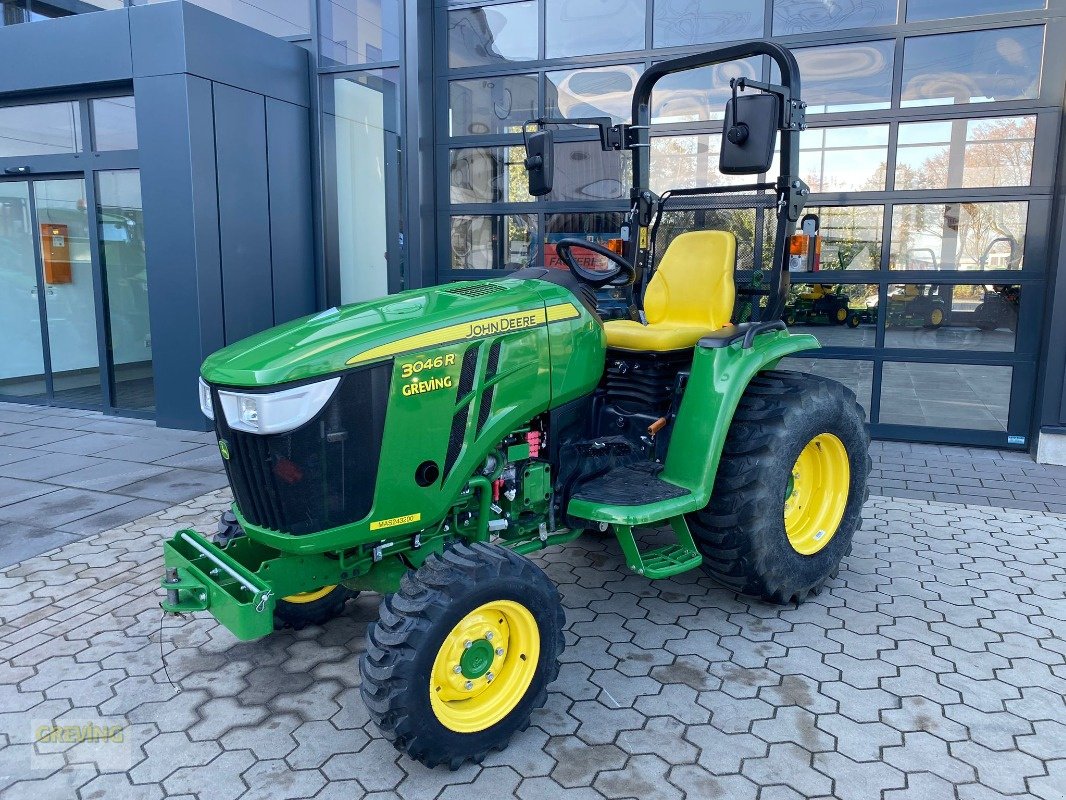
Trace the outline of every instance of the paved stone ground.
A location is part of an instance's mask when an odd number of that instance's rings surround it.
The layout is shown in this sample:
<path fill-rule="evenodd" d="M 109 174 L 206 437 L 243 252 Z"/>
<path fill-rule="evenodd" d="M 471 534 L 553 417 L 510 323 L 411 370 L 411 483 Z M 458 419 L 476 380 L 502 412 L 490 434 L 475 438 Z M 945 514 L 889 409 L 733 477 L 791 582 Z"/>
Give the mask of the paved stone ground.
<path fill-rule="evenodd" d="M 424 768 L 398 755 L 370 724 L 359 696 L 356 660 L 379 599 L 363 595 L 329 625 L 242 644 L 205 617 L 159 622 L 160 540 L 182 524 L 209 526 L 226 503 L 225 492 L 217 492 L 0 572 L 0 798 L 78 798 L 82 800 L 278 798 L 574 798 L 736 798 L 851 798 L 988 800 L 1005 796 L 1062 800 L 1066 788 L 1066 516 L 872 497 L 853 553 L 829 589 L 800 607 L 769 607 L 714 587 L 697 572 L 654 583 L 625 572 L 615 543 L 589 538 L 535 557 L 562 589 L 568 619 L 565 664 L 544 708 L 507 751 L 454 773 Z M 57 753 L 32 754 L 31 740 L 41 724 L 126 724 L 123 745 L 107 744 L 98 762 L 66 767 Z"/>
<path fill-rule="evenodd" d="M 6 566 L 45 551 L 112 528 L 224 486 L 226 482 L 213 433 L 193 432 L 157 428 L 151 420 L 110 417 L 94 412 L 0 402 L 0 566 Z"/>

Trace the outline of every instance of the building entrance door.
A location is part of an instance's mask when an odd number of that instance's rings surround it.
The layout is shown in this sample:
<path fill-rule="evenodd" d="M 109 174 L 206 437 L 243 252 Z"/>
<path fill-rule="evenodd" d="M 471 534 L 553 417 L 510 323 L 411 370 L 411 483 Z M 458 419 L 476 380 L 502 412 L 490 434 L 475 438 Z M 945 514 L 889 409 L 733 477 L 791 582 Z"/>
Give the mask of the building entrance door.
<path fill-rule="evenodd" d="M 144 289 L 143 258 L 131 258 L 125 251 L 138 249 L 133 239 L 139 232 L 139 218 L 97 206 L 96 198 L 87 195 L 85 174 L 0 181 L 0 318 L 4 357 L 0 359 L 0 399 L 111 411 L 118 407 L 151 410 L 151 377 L 150 340 L 147 323 L 147 295 Z M 112 281 L 123 290 L 118 332 L 122 341 L 113 344 L 105 286 L 110 279 L 101 261 L 105 257 L 124 280 L 130 261 L 139 262 L 142 292 L 137 298 L 124 297 L 131 289 L 128 280 Z M 148 402 L 138 402 L 132 384 L 122 384 L 127 402 L 116 403 L 115 361 L 122 367 L 118 380 L 147 381 Z M 138 311 L 143 312 L 137 345 L 149 355 L 115 360 L 116 348 L 124 354 L 130 347 L 128 327 L 137 325 Z M 139 208 L 139 184 L 135 170 L 118 173 L 96 173 L 96 183 L 109 174 L 133 179 L 136 197 L 128 205 Z M 147 373 L 138 372 L 137 366 L 147 363 Z"/>

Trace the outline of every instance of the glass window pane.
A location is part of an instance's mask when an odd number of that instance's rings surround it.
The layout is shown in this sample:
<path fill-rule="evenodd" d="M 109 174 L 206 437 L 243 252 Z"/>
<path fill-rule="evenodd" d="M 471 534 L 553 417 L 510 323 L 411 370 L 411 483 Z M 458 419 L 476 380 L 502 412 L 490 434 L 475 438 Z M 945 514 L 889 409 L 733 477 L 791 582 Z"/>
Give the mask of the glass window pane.
<path fill-rule="evenodd" d="M 793 50 L 799 64 L 803 83 L 803 100 L 808 103 L 807 114 L 886 109 L 891 105 L 894 41 L 875 41 Z"/>
<path fill-rule="evenodd" d="M 81 131 L 79 110 L 76 101 L 15 106 L 0 108 L 0 157 L 12 157 L 72 153 L 81 151 Z"/>
<path fill-rule="evenodd" d="M 531 202 L 536 199 L 528 194 L 527 174 L 524 168 L 524 152 L 522 147 L 486 147 L 454 149 L 450 151 L 450 203 Z"/>
<path fill-rule="evenodd" d="M 651 141 L 650 188 L 660 194 L 669 189 L 715 186 L 728 186 L 752 183 L 753 175 L 727 175 L 719 172 L 720 134 L 694 134 L 675 136 L 654 136 Z"/>
<path fill-rule="evenodd" d="M 891 24 L 895 23 L 897 0 L 835 0 L 831 3 L 824 0 L 774 0 L 773 32 L 775 36 Z"/>
<path fill-rule="evenodd" d="M 523 75 L 499 76 L 453 81 L 449 83 L 450 112 L 449 117 L 449 132 L 451 136 L 477 135 L 520 132 L 525 121 L 538 117 L 538 83 L 536 74 Z"/>
<path fill-rule="evenodd" d="M 870 407 L 873 367 L 872 363 L 867 361 L 843 359 L 809 358 L 789 357 L 780 362 L 781 369 L 825 377 L 839 382 L 851 389 L 856 395 L 856 399 L 866 412 L 868 419 L 870 414 Z"/>
<path fill-rule="evenodd" d="M 306 35 L 310 30 L 311 14 L 309 0 L 189 0 L 193 3 L 216 13 L 278 37 Z M 167 1 L 165 0 L 141 0 L 133 5 Z"/>
<path fill-rule="evenodd" d="M 84 179 L 35 180 L 34 191 L 43 264 L 48 335 L 54 397 L 78 405 L 100 406 L 102 401 L 100 359 L 97 341 L 96 299 Z"/>
<path fill-rule="evenodd" d="M 817 279 L 818 272 L 813 275 L 793 274 L 782 317 L 793 332 L 810 333 L 825 347 L 873 347 L 875 343 L 877 288 L 876 284 L 841 284 L 797 283 L 800 278 Z"/>
<path fill-rule="evenodd" d="M 631 120 L 631 106 L 633 89 L 643 70 L 643 65 L 617 65 L 574 70 L 556 71 L 546 73 L 545 111 L 548 116 L 568 118 L 596 116 L 610 116 L 615 124 Z"/>
<path fill-rule="evenodd" d="M 1045 0 L 908 0 L 907 11 L 907 21 L 913 21 L 972 16 L 995 13 L 1012 12 L 1028 10 L 1041 10 L 1045 8 Z"/>
<path fill-rule="evenodd" d="M 895 189 L 925 189 L 1027 186 L 1031 183 L 1032 162 L 1036 127 L 1036 116 L 972 119 L 964 119 L 900 124 L 896 160 Z"/>
<path fill-rule="evenodd" d="M 539 20 L 536 0 L 527 0 L 520 2 L 448 11 L 448 31 L 449 65 L 453 68 L 533 60 L 538 57 Z"/>
<path fill-rule="evenodd" d="M 532 265 L 536 239 L 537 217 L 533 214 L 523 215 L 464 215 L 451 217 L 451 266 L 452 270 L 475 269 L 481 270 L 500 269 L 516 269 Z"/>
<path fill-rule="evenodd" d="M 886 362 L 883 366 L 879 422 L 908 425 L 1006 431 L 1013 368 L 1006 366 L 900 362 Z"/>
<path fill-rule="evenodd" d="M 719 0 L 656 0 L 654 7 L 653 35 L 655 47 L 668 47 L 757 38 L 762 38 L 764 31 L 764 0 L 737 0 L 727 5 Z"/>
<path fill-rule="evenodd" d="M 645 18 L 648 4 L 643 0 L 546 0 L 546 57 L 551 58 L 645 49 Z"/>
<path fill-rule="evenodd" d="M 114 403 L 118 408 L 145 410 L 155 409 L 152 358 L 152 343 L 150 330 L 142 203 L 139 170 L 97 171 L 98 223 L 107 292 L 110 326 L 110 349 L 114 370 Z"/>
<path fill-rule="evenodd" d="M 323 0 L 319 5 L 320 23 L 320 55 L 325 62 L 336 64 L 359 64 L 395 60 L 400 57 L 400 0 Z"/>
<path fill-rule="evenodd" d="M 804 213 L 818 214 L 820 219 L 821 254 L 820 269 L 824 271 L 835 270 L 866 271 L 880 269 L 884 206 L 818 206 L 805 208 Z M 798 280 L 804 276 L 794 276 L 794 280 Z"/>
<path fill-rule="evenodd" d="M 760 57 L 746 59 L 670 74 L 657 81 L 653 90 L 651 101 L 651 117 L 653 123 L 664 124 L 723 119 L 726 102 L 731 96 L 730 79 L 742 77 L 757 80 L 762 80 L 762 65 L 765 60 Z"/>
<path fill-rule="evenodd" d="M 978 285 L 901 284 L 888 286 L 885 346 L 892 347 L 943 350 L 964 350 L 1010 352 L 1014 351 L 1021 286 L 1008 284 Z"/>
<path fill-rule="evenodd" d="M 575 237 L 602 244 L 619 237 L 624 216 L 623 212 L 606 212 L 602 213 L 559 213 L 546 215 L 543 254 L 543 265 L 550 268 L 569 269 L 557 256 L 554 243 L 564 238 Z M 573 254 L 584 267 L 594 270 L 606 269 L 608 264 L 607 258 L 585 251 L 574 249 Z"/>
<path fill-rule="evenodd" d="M 351 76 L 327 78 L 323 86 L 323 103 L 326 140 L 324 172 L 329 186 L 331 208 L 327 210 L 327 220 L 335 220 L 327 232 L 336 248 L 339 273 L 341 303 L 349 303 L 383 296 L 388 293 L 389 272 L 398 275 L 402 269 L 400 220 L 398 212 L 401 207 L 398 119 L 398 69 L 364 71 Z"/>
<path fill-rule="evenodd" d="M 45 399 L 46 389 L 37 277 L 28 183 L 24 181 L 0 182 L 0 320 L 3 320 L 5 345 L 0 362 L 0 395 Z"/>
<path fill-rule="evenodd" d="M 617 151 L 603 152 L 598 139 L 596 141 L 568 142 L 558 142 L 555 146 L 554 187 L 552 192 L 546 196 L 546 200 L 584 201 L 593 200 L 628 199 L 632 173 L 630 157 Z"/>
<path fill-rule="evenodd" d="M 889 125 L 873 125 L 832 128 L 813 128 L 802 132 L 799 161 L 800 174 L 814 192 L 832 192 L 884 190 L 885 186 Z"/>
<path fill-rule="evenodd" d="M 980 203 L 919 204 L 894 206 L 889 269 L 900 270 L 1013 270 L 1023 268 L 1027 202 L 985 202 Z"/>
<path fill-rule="evenodd" d="M 120 150 L 131 150 L 137 148 L 137 138 L 135 104 L 133 96 L 96 99 L 91 101 L 94 146 L 97 151 Z"/>
<path fill-rule="evenodd" d="M 1044 31 L 1043 25 L 907 38 L 904 51 L 902 107 L 1001 101 L 1038 98 L 1039 93 Z"/>

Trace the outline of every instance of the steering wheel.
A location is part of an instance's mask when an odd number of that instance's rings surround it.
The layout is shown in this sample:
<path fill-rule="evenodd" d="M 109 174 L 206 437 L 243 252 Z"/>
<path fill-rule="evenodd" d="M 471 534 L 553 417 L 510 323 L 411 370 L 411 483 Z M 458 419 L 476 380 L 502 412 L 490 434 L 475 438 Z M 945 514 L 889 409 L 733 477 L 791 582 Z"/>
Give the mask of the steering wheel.
<path fill-rule="evenodd" d="M 633 283 L 637 274 L 634 267 L 620 255 L 600 244 L 579 238 L 566 238 L 555 242 L 556 252 L 558 256 L 567 266 L 572 274 L 584 283 L 596 288 L 607 286 L 625 286 Z M 583 248 L 606 258 L 614 265 L 614 269 L 603 271 L 590 270 L 580 266 L 570 250 L 575 247 Z"/>

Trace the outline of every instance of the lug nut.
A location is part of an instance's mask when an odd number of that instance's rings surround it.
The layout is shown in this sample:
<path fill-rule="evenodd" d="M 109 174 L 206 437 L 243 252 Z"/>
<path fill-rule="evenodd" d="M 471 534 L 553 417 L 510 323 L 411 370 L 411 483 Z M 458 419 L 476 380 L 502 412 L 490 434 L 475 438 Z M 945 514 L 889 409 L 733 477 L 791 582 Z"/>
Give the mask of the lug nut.
<path fill-rule="evenodd" d="M 473 686 L 473 682 L 469 680 L 465 682 L 464 687 L 467 691 L 472 690 Z"/>
<path fill-rule="evenodd" d="M 485 639 L 490 641 L 492 640 L 494 635 L 492 631 L 489 631 L 485 633 Z"/>
<path fill-rule="evenodd" d="M 486 678 L 486 682 L 491 683 L 494 678 L 494 673 L 490 671 L 488 673 L 487 671 L 485 678 Z"/>
<path fill-rule="evenodd" d="M 453 668 L 453 673 L 457 674 L 461 673 L 462 669 L 460 665 L 455 665 Z"/>
<path fill-rule="evenodd" d="M 468 640 L 467 639 L 464 643 L 464 649 L 470 649 L 472 646 L 472 641 Z"/>
<path fill-rule="evenodd" d="M 504 654 L 504 649 L 502 648 L 496 648 L 495 652 L 496 656 L 503 656 Z"/>

